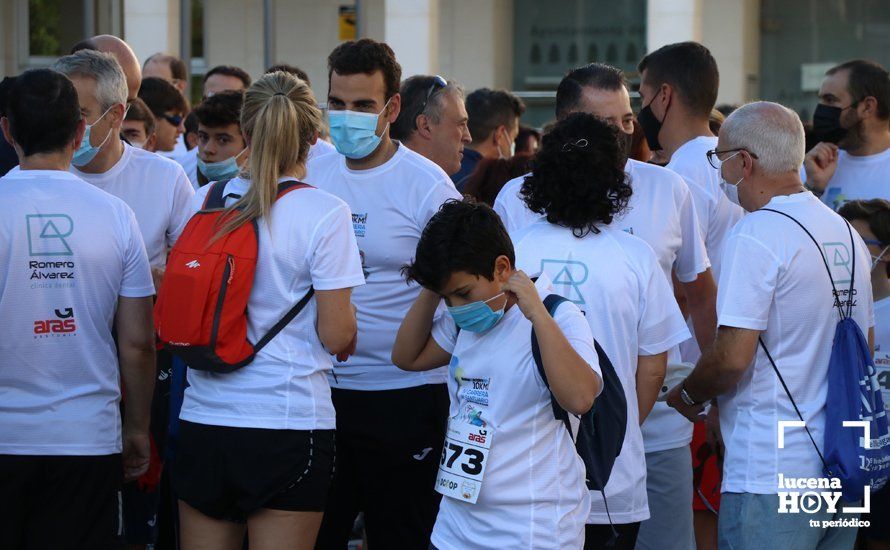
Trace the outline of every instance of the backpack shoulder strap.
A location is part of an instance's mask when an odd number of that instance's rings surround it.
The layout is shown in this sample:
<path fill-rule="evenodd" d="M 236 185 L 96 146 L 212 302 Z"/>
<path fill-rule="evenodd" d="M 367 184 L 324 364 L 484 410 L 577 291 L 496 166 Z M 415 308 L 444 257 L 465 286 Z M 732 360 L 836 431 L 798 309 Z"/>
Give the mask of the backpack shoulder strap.
<path fill-rule="evenodd" d="M 202 210 L 225 208 L 225 202 L 224 193 L 226 185 L 231 180 L 224 180 L 212 183 L 205 199 L 205 201 L 202 207 Z"/>
<path fill-rule="evenodd" d="M 531 335 L 531 347 L 533 358 L 535 362 L 539 376 L 547 388 L 550 389 L 549 383 L 544 368 L 540 348 L 534 328 L 532 328 Z M 555 316 L 556 311 L 561 304 L 570 300 L 556 294 L 550 294 L 542 300 L 551 317 Z M 567 412 L 559 405 L 555 397 L 551 394 L 551 404 L 555 418 L 562 421 L 571 435 L 572 431 Z"/>
<path fill-rule="evenodd" d="M 258 352 L 299 314 L 302 309 L 304 309 L 314 294 L 314 288 L 310 286 L 306 294 L 302 297 L 300 301 L 296 304 L 254 345 L 255 354 Z"/>
<path fill-rule="evenodd" d="M 308 188 L 312 188 L 312 186 L 308 184 L 295 180 L 288 180 L 278 184 L 278 190 L 276 200 L 281 198 L 285 195 L 292 191 L 300 189 Z"/>

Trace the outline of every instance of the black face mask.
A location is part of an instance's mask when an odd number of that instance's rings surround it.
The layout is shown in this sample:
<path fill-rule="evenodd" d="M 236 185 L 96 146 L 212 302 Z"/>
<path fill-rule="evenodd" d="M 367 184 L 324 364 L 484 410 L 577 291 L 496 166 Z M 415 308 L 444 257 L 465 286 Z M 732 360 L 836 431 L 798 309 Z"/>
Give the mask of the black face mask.
<path fill-rule="evenodd" d="M 654 99 L 642 108 L 637 116 L 637 119 L 644 133 L 648 146 L 651 151 L 656 151 L 663 150 L 658 138 L 662 126 L 662 122 L 658 121 L 651 109 L 651 104 Z"/>
<path fill-rule="evenodd" d="M 813 136 L 819 142 L 824 142 L 837 144 L 848 134 L 849 130 L 841 126 L 840 120 L 843 109 L 839 107 L 829 106 L 821 103 L 817 105 L 813 115 Z"/>

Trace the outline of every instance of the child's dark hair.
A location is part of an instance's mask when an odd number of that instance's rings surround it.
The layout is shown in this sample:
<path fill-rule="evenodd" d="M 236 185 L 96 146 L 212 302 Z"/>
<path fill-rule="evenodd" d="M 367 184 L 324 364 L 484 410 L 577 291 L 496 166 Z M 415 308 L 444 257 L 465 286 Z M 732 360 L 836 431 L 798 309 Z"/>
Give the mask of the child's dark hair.
<path fill-rule="evenodd" d="M 511 266 L 515 266 L 515 255 L 513 245 L 498 215 L 488 206 L 468 200 L 449 200 L 442 205 L 440 209 L 428 222 L 417 245 L 414 261 L 401 270 L 408 281 L 413 281 L 430 290 L 440 292 L 454 272 L 463 272 L 493 280 L 496 259 L 500 256 L 505 256 L 510 260 Z"/>
<path fill-rule="evenodd" d="M 626 209 L 632 190 L 625 172 L 626 154 L 618 139 L 617 130 L 590 114 L 574 113 L 559 122 L 543 137 L 541 148 L 535 158 L 532 175 L 526 178 L 520 191 L 526 204 L 532 211 L 546 215 L 548 222 L 571 228 L 575 236 L 582 237 L 590 232 L 598 233 L 597 224 L 610 224 L 614 216 Z"/>
<path fill-rule="evenodd" d="M 241 90 L 237 91 L 224 91 L 207 98 L 195 108 L 194 112 L 199 123 L 210 128 L 218 128 L 227 126 L 233 124 L 240 126 L 241 113 L 244 100 L 244 91 Z"/>
<path fill-rule="evenodd" d="M 60 151 L 74 140 L 81 115 L 76 91 L 72 83 L 64 74 L 48 69 L 31 69 L 14 78 L 6 78 L 0 85 L 0 110 L 8 119 L 11 136 L 22 150 L 23 156 Z"/>

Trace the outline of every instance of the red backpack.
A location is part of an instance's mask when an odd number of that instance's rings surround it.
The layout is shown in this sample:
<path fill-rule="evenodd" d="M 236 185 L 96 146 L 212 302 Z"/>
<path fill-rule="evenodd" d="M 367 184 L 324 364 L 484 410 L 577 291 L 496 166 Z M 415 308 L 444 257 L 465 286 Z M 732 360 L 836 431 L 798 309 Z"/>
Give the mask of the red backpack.
<path fill-rule="evenodd" d="M 304 308 L 314 293 L 312 286 L 304 297 L 254 345 L 247 338 L 247 306 L 253 283 L 258 255 L 259 238 L 256 221 L 244 224 L 215 241 L 210 242 L 225 220 L 235 213 L 225 209 L 224 191 L 227 180 L 212 184 L 202 209 L 190 219 L 169 255 L 165 274 L 154 309 L 155 332 L 162 346 L 185 361 L 190 368 L 221 373 L 231 372 L 250 363 L 258 352 Z M 291 191 L 311 186 L 295 181 L 279 183 L 276 201 Z"/>

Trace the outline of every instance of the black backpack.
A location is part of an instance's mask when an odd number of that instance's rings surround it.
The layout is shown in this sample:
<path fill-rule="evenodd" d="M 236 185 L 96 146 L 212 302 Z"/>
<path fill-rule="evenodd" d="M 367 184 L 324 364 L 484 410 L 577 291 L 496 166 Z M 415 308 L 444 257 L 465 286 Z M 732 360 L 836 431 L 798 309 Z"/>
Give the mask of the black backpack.
<path fill-rule="evenodd" d="M 616 459 L 623 445 L 627 424 L 627 403 L 622 384 L 610 360 L 599 344 L 594 341 L 603 381 L 603 388 L 592 409 L 579 417 L 580 425 L 576 436 L 572 430 L 568 412 L 560 406 L 555 397 L 551 393 L 551 401 L 554 417 L 563 422 L 575 441 L 576 449 L 586 467 L 586 482 L 588 489 L 600 491 L 605 501 L 604 491 Z M 531 333 L 531 343 L 533 356 L 540 376 L 549 390 L 549 385 L 543 366 L 539 347 L 534 329 Z M 552 293 L 542 301 L 552 317 L 561 303 L 570 301 L 561 296 Z"/>

